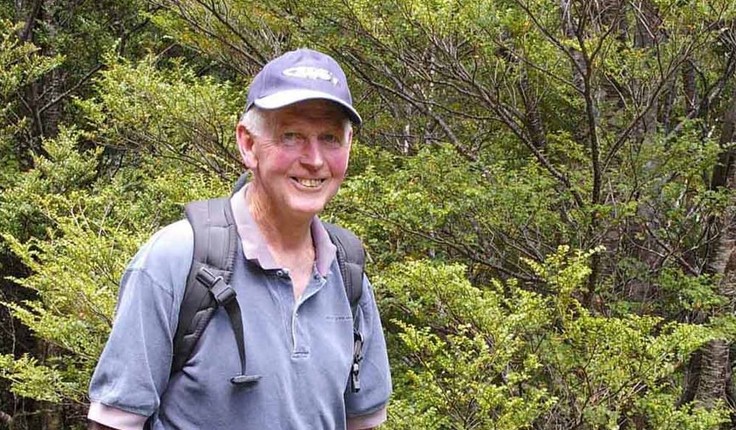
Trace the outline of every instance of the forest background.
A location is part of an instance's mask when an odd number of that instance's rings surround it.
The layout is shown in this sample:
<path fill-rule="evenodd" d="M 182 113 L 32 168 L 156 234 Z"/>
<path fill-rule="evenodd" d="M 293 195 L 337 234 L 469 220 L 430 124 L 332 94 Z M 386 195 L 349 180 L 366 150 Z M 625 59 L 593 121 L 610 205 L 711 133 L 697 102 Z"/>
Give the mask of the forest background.
<path fill-rule="evenodd" d="M 234 149 L 233 131 L 253 75 L 272 57 L 302 45 L 328 52 L 344 66 L 365 124 L 355 137 L 349 177 L 324 217 L 354 230 L 363 237 L 372 259 L 367 269 L 376 290 L 388 339 L 395 388 L 386 429 L 713 429 L 735 427 L 736 253 L 734 139 L 736 120 L 736 4 L 728 0 L 268 0 L 1 0 L 0 15 L 0 427 L 16 429 L 83 429 L 88 381 L 112 322 L 118 282 L 127 261 L 152 232 L 180 217 L 187 201 L 226 194 L 242 168 Z"/>

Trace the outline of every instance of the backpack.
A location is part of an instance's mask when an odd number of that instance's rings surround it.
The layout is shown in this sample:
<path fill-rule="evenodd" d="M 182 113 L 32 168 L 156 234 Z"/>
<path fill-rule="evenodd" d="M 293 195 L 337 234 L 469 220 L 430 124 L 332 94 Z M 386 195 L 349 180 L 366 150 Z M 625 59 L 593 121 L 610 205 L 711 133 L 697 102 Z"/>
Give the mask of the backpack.
<path fill-rule="evenodd" d="M 229 285 L 237 250 L 237 232 L 229 197 L 188 203 L 185 211 L 194 233 L 194 254 L 178 319 L 178 325 L 173 344 L 173 356 L 171 374 L 180 371 L 190 356 L 202 333 L 218 308 L 222 307 L 227 312 L 240 356 L 241 369 L 239 374 L 230 379 L 231 383 L 251 385 L 256 383 L 262 376 L 246 374 L 246 359 L 241 312 L 234 289 Z M 362 291 L 362 283 L 365 260 L 365 253 L 361 240 L 351 232 L 333 224 L 322 222 L 337 250 L 337 260 L 353 317 L 354 347 L 350 381 L 351 392 L 360 391 L 359 371 L 362 354 L 363 339 L 355 318 Z"/>

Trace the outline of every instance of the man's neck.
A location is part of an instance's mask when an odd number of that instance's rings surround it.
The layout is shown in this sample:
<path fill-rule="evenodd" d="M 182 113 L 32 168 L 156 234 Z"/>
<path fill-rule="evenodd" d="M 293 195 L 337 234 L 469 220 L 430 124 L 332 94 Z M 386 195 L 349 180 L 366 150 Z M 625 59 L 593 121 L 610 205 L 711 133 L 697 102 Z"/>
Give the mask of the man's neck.
<path fill-rule="evenodd" d="M 253 219 L 258 226 L 274 261 L 280 266 L 289 270 L 293 286 L 293 292 L 296 302 L 301 297 L 307 286 L 315 264 L 316 253 L 311 232 L 311 223 L 315 217 L 286 221 L 272 210 L 266 201 L 260 199 L 258 193 L 248 189 L 246 196 L 246 203 Z"/>
<path fill-rule="evenodd" d="M 258 226 L 268 247 L 276 254 L 292 255 L 296 253 L 302 253 L 306 250 L 313 250 L 313 245 L 311 233 L 311 224 L 314 218 L 313 216 L 299 218 L 291 217 L 287 220 L 283 213 L 275 209 L 268 200 L 264 198 L 254 189 L 249 189 L 246 195 L 246 205 L 253 219 Z"/>

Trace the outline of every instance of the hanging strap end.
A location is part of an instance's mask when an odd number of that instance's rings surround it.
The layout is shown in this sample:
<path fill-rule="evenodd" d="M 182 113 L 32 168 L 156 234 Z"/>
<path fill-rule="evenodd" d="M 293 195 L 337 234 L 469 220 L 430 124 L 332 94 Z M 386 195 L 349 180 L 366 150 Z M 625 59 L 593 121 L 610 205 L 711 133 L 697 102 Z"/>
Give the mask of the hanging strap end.
<path fill-rule="evenodd" d="M 235 385 L 251 385 L 256 383 L 263 377 L 260 375 L 236 375 L 230 379 L 230 382 Z"/>

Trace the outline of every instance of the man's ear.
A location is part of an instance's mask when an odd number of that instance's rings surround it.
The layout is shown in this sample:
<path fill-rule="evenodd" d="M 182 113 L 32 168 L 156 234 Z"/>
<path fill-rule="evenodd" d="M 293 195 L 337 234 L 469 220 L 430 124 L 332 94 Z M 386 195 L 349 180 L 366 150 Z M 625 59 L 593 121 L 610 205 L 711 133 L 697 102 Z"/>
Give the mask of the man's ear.
<path fill-rule="evenodd" d="M 349 130 L 347 137 L 347 141 L 348 145 L 352 145 L 353 135 L 354 131 L 352 127 Z"/>
<path fill-rule="evenodd" d="M 256 167 L 257 162 L 253 152 L 254 139 L 252 134 L 248 130 L 242 122 L 239 122 L 236 127 L 236 136 L 237 144 L 243 163 L 247 169 L 252 169 Z"/>

